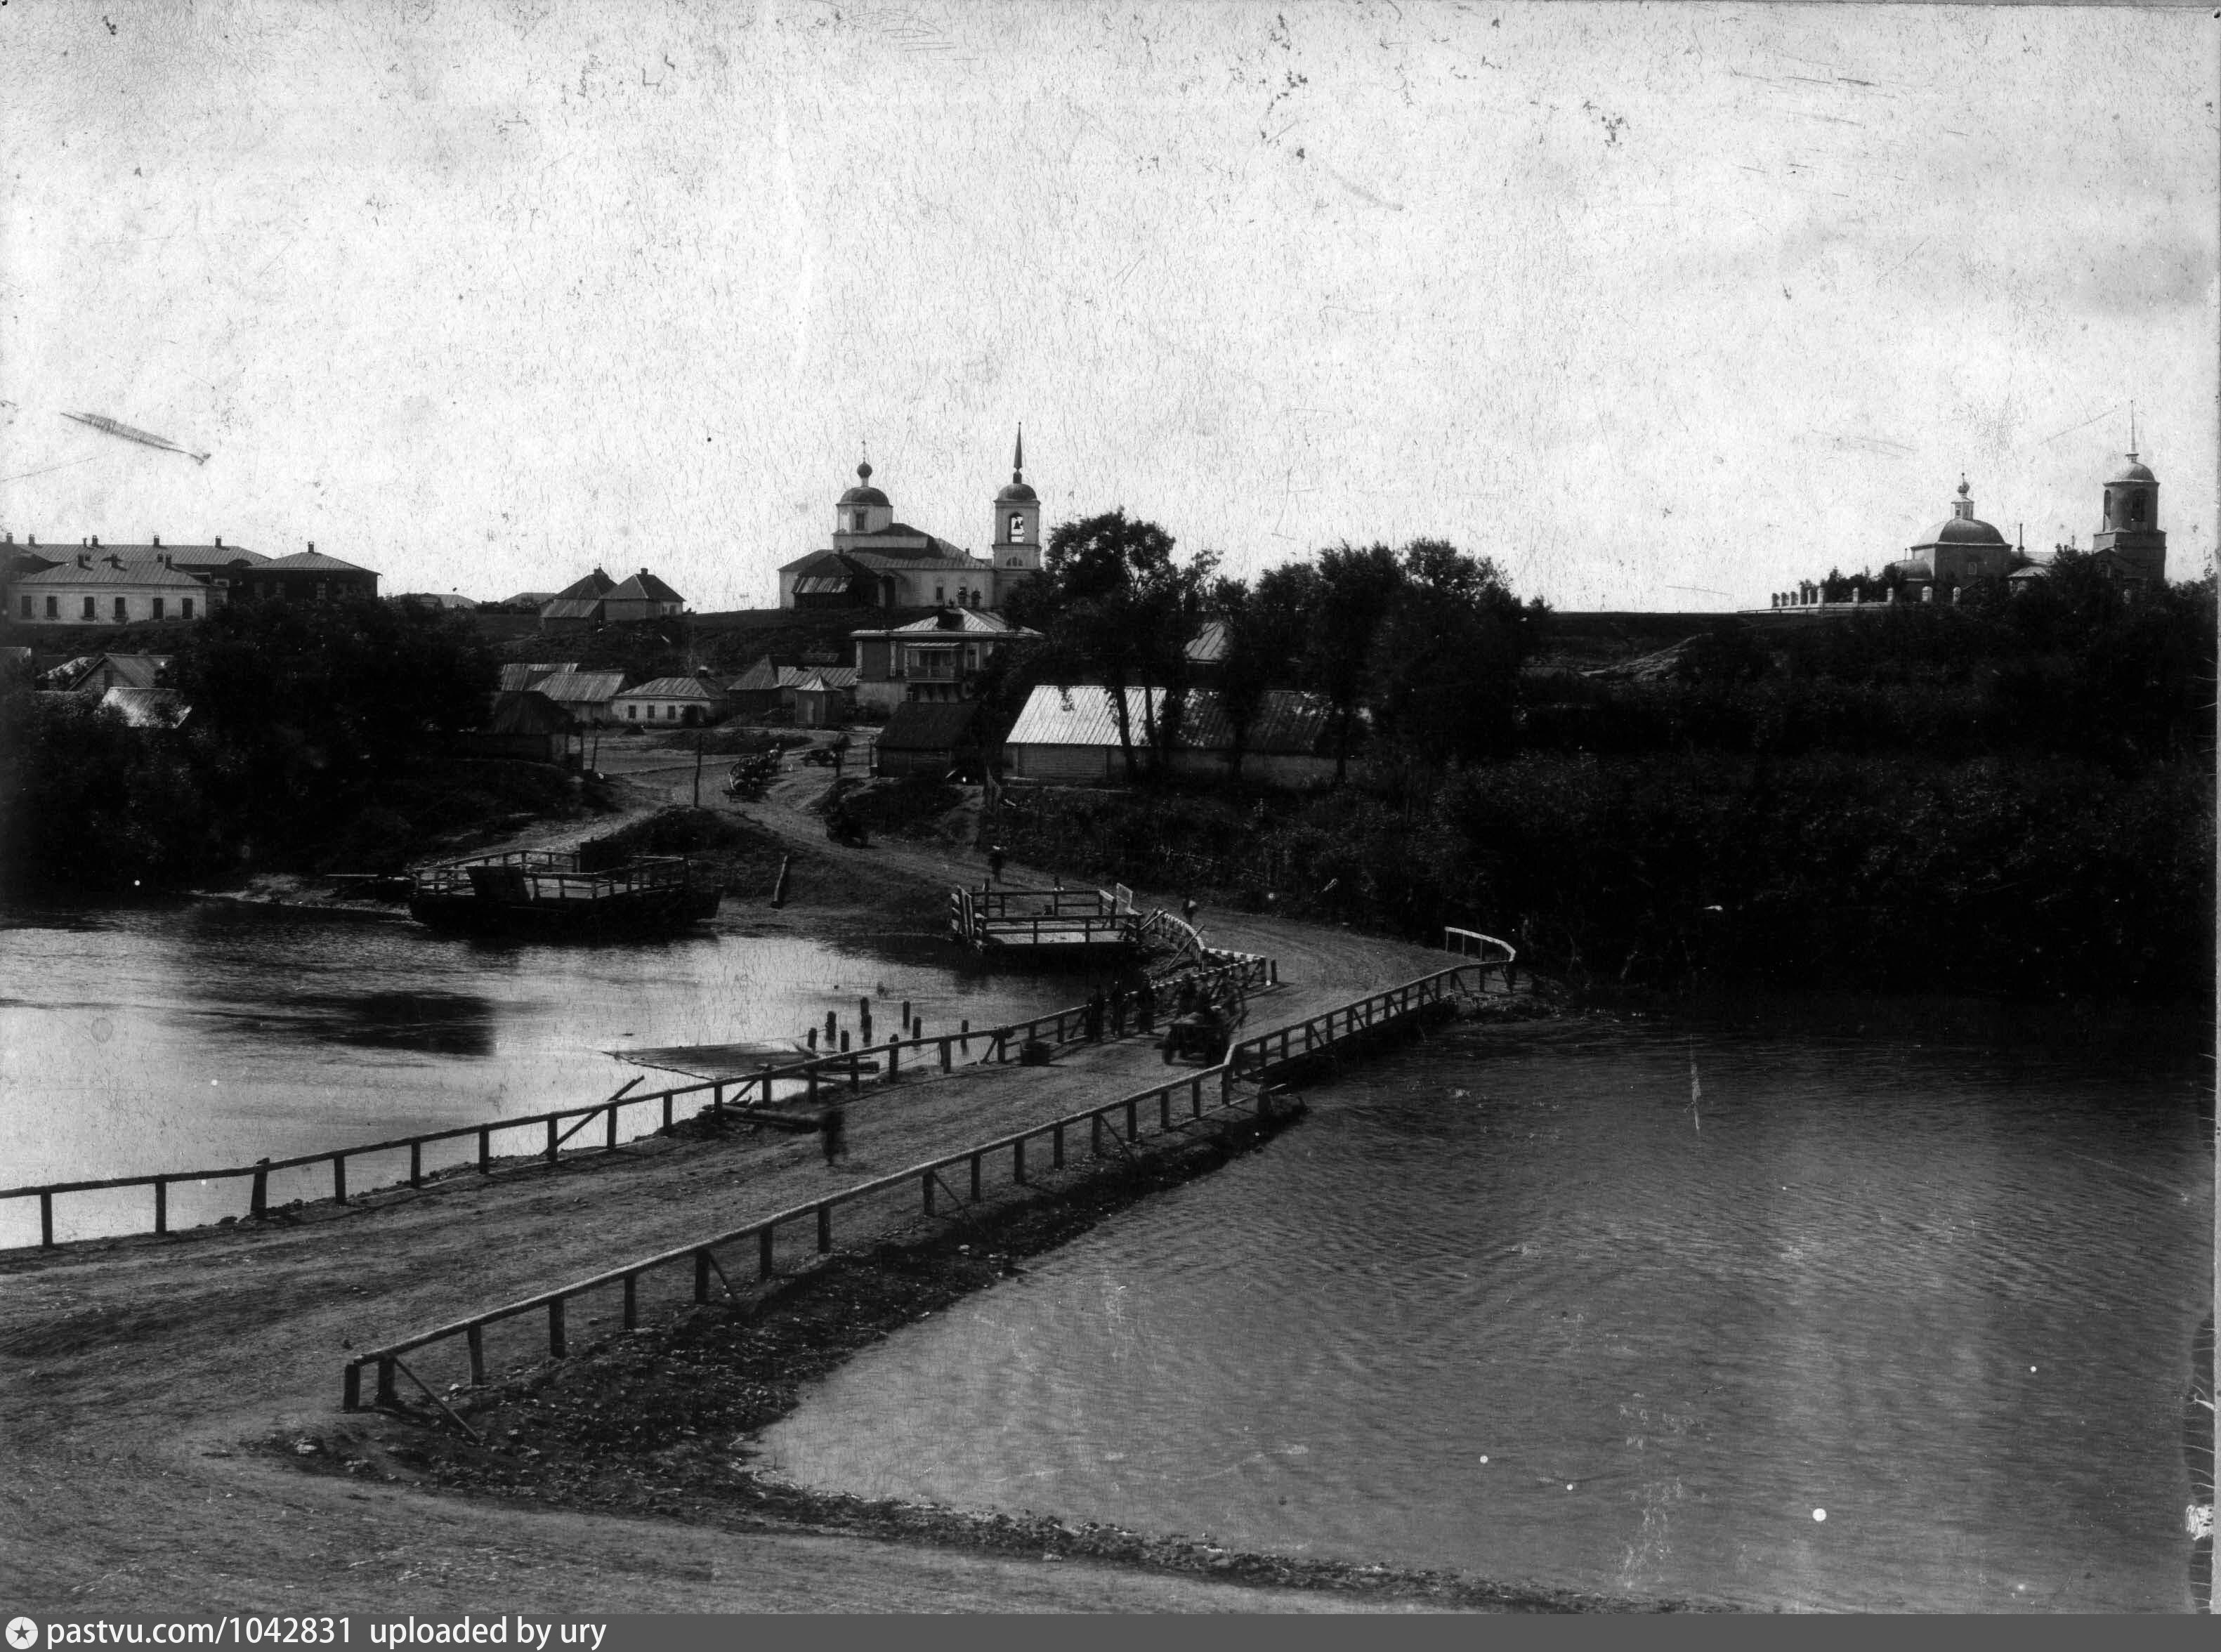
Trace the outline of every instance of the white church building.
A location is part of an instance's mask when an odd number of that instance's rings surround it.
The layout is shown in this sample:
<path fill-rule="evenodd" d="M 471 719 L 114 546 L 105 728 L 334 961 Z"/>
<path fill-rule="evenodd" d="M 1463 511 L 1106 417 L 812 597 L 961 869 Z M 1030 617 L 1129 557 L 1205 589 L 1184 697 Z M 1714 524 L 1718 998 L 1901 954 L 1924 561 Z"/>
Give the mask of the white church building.
<path fill-rule="evenodd" d="M 897 519 L 887 493 L 872 484 L 873 468 L 867 460 L 857 466 L 857 483 L 839 496 L 830 545 L 779 569 L 780 608 L 954 608 L 996 610 L 1016 585 L 1037 575 L 1042 566 L 1041 506 L 1034 489 L 1024 482 L 1022 429 L 1014 453 L 1011 480 L 994 494 L 992 537 L 989 554 L 981 557 Z"/>

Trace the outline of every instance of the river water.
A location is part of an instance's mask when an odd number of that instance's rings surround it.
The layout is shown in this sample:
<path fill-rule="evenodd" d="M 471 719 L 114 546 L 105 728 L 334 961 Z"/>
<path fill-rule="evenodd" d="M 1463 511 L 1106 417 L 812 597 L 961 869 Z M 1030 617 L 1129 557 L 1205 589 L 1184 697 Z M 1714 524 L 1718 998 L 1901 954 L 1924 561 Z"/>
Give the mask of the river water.
<path fill-rule="evenodd" d="M 983 974 L 945 939 L 920 936 L 867 950 L 714 930 L 667 942 L 589 948 L 481 942 L 435 935 L 408 923 L 346 922 L 222 904 L 91 905 L 0 917 L 0 1187 L 231 1166 L 597 1101 L 642 1071 L 604 1052 L 802 1036 L 831 1009 L 852 1029 L 859 996 L 875 996 L 875 1023 L 891 1030 L 905 998 L 933 1031 L 1021 1020 L 1070 998 L 1070 985 Z M 148 1230 L 153 1198 L 145 1188 L 57 1198 L 58 1238 Z M 241 1209 L 244 1182 L 174 1187 L 170 1219 L 181 1226 Z M 37 1242 L 37 1201 L 0 1199 L 0 1246 Z M 328 1167 L 273 1175 L 271 1200 L 329 1195 Z M 364 1161 L 351 1173 L 357 1188 L 406 1174 L 406 1153 Z M 426 1149 L 427 1168 L 461 1161 L 475 1149 L 468 1140 Z M 495 1152 L 529 1152 L 542 1137 L 524 1129 L 494 1138 Z M 628 1136 L 655 1128 L 658 1110 L 640 1107 L 623 1117 Z M 642 1091 L 691 1082 L 679 1073 L 645 1073 Z"/>
<path fill-rule="evenodd" d="M 1225 1545 L 1763 1609 L 2179 1611 L 2190 1605 L 2182 1398 L 2211 1280 L 2212 1126 L 2203 1028 L 2160 1018 L 2090 1022 L 1961 1005 L 1804 1002 L 1654 1021 L 1457 1029 L 1309 1093 L 1311 1115 L 1260 1153 L 1136 1209 L 847 1366 L 769 1436 L 768 1464 L 811 1486 L 1201 1535 Z"/>

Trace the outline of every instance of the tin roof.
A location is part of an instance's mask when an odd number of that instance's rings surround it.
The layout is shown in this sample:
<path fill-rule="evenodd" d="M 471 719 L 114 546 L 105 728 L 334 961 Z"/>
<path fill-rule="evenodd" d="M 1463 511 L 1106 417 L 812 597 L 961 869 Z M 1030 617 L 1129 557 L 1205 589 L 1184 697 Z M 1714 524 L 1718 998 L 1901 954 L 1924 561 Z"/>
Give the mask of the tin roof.
<path fill-rule="evenodd" d="M 531 685 L 534 689 L 560 704 L 601 704 L 615 698 L 622 690 L 624 673 L 621 671 L 583 672 L 570 667 Z"/>
<path fill-rule="evenodd" d="M 117 585 L 197 591 L 208 589 L 203 581 L 153 561 L 111 563 L 105 552 L 94 554 L 91 566 L 79 566 L 72 560 L 22 577 L 15 582 L 17 587 L 53 589 L 95 585 Z"/>
<path fill-rule="evenodd" d="M 343 573 L 371 573 L 366 568 L 315 551 L 304 551 L 286 556 L 270 560 L 257 566 L 257 571 L 290 571 Z"/>
<path fill-rule="evenodd" d="M 1100 685 L 1040 686 L 1033 691 L 1005 741 L 1008 745 L 1114 747 L 1119 743 L 1112 691 Z M 1332 708 L 1320 697 L 1283 689 L 1267 691 L 1244 746 L 1245 753 L 1261 755 L 1322 755 L 1331 746 Z M 1179 743 L 1183 750 L 1227 750 L 1233 745 L 1232 729 L 1213 691 L 1195 691 L 1189 693 Z M 1162 704 L 1163 690 L 1133 689 L 1127 691 L 1130 733 L 1137 745 L 1144 739 L 1145 716 Z"/>
<path fill-rule="evenodd" d="M 723 698 L 723 688 L 710 681 L 694 677 L 667 677 L 653 680 L 614 697 L 629 699 L 687 699 L 712 700 Z"/>
<path fill-rule="evenodd" d="M 557 663 L 516 663 L 502 665 L 499 671 L 498 689 L 505 692 L 521 691 L 538 687 L 543 679 L 560 673 L 577 672 L 578 661 Z"/>

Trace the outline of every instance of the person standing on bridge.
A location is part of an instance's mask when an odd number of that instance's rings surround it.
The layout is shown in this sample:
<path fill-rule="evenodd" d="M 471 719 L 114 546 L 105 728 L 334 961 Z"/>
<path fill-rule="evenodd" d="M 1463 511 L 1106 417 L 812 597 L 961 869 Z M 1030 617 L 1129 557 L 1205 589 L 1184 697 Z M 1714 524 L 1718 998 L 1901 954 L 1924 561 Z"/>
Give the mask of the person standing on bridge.
<path fill-rule="evenodd" d="M 846 1155 L 845 1132 L 845 1110 L 836 1104 L 826 1109 L 821 1116 L 820 1125 L 823 1148 L 828 1168 L 834 1167 L 837 1160 Z"/>
<path fill-rule="evenodd" d="M 1183 900 L 1182 913 L 1185 923 L 1192 929 L 1198 908 L 1198 904 L 1191 894 Z"/>
<path fill-rule="evenodd" d="M 987 862 L 991 883 L 998 885 L 1001 881 L 1005 863 L 1005 852 L 1000 845 L 990 847 L 987 857 Z"/>

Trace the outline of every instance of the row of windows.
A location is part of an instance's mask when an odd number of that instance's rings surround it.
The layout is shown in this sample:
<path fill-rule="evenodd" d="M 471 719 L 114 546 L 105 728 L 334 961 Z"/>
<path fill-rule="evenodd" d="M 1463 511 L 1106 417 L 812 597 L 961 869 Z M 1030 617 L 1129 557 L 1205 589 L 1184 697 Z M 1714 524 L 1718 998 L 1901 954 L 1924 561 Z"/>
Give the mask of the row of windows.
<path fill-rule="evenodd" d="M 676 705 L 666 704 L 662 708 L 665 720 L 677 721 L 680 716 L 680 708 Z M 640 706 L 636 704 L 628 704 L 626 707 L 627 717 L 631 720 L 639 720 Z M 655 721 L 656 707 L 651 704 L 647 708 L 648 714 L 647 720 Z"/>
<path fill-rule="evenodd" d="M 170 616 L 166 598 L 148 598 L 146 618 L 159 621 Z M 78 616 L 81 621 L 98 621 L 98 598 L 87 594 L 81 598 L 82 608 Z M 112 599 L 111 618 L 116 622 L 128 622 L 130 617 L 128 598 L 118 596 Z M 49 594 L 43 598 L 43 617 L 47 620 L 59 620 L 59 597 Z M 196 615 L 195 599 L 189 597 L 178 598 L 176 617 L 191 621 Z M 20 618 L 26 620 L 34 619 L 34 598 L 27 592 L 20 597 Z"/>

